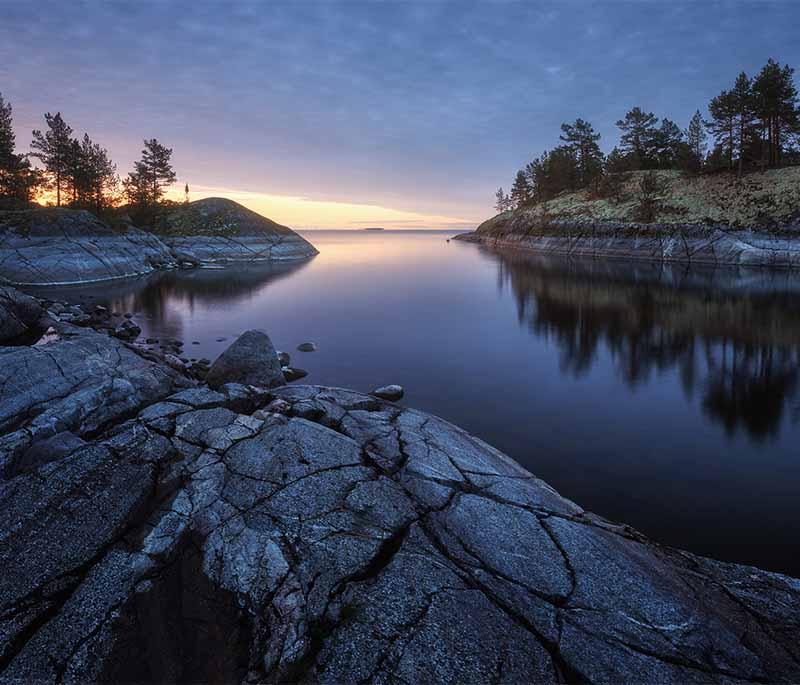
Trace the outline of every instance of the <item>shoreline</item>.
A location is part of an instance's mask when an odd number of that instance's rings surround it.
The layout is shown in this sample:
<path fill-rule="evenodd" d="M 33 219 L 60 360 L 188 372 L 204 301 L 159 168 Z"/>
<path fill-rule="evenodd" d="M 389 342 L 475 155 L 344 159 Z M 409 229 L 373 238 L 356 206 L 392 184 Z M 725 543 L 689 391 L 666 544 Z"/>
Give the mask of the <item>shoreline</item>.
<path fill-rule="evenodd" d="M 547 227 L 547 233 L 535 228 L 523 233 L 479 230 L 454 236 L 454 240 L 491 246 L 513 248 L 540 254 L 578 258 L 656 262 L 706 266 L 761 267 L 792 270 L 800 267 L 800 232 L 791 237 L 778 237 L 746 231 L 738 231 L 716 226 L 654 226 L 612 223 L 558 221 Z"/>

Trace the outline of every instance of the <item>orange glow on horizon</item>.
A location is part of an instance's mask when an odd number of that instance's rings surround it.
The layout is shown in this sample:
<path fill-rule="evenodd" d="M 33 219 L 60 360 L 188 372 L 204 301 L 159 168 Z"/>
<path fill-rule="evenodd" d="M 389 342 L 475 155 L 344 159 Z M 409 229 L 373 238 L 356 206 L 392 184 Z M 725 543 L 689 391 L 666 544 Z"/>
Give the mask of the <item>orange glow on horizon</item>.
<path fill-rule="evenodd" d="M 205 186 L 190 187 L 190 201 L 211 197 L 223 197 L 233 200 L 270 219 L 295 229 L 329 228 L 334 229 L 362 229 L 368 227 L 381 227 L 389 229 L 436 229 L 473 230 L 482 219 L 473 220 L 442 215 L 420 213 L 369 204 L 315 200 L 299 196 L 288 196 Z M 56 192 L 49 190 L 37 193 L 34 201 L 42 205 L 56 206 Z M 185 197 L 182 185 L 178 184 L 168 189 L 165 195 L 167 199 L 182 203 Z"/>
<path fill-rule="evenodd" d="M 472 230 L 481 221 L 448 216 L 420 213 L 368 204 L 315 200 L 299 196 L 288 196 L 203 186 L 190 186 L 190 197 L 192 201 L 209 197 L 223 197 L 233 200 L 270 219 L 295 229 L 323 228 L 346 229 L 359 229 L 367 227 L 383 227 L 389 229 L 439 229 Z M 181 202 L 184 198 L 183 185 L 177 185 L 168 191 L 167 198 Z"/>

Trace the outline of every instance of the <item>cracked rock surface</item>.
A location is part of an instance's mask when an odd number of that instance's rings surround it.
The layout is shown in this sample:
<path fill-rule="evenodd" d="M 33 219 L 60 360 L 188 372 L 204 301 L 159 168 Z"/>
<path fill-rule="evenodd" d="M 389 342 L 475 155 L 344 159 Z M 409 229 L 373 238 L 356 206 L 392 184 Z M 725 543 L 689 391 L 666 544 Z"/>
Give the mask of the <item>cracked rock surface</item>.
<path fill-rule="evenodd" d="M 43 421 L 35 408 L 75 399 L 85 388 L 65 361 L 74 354 L 94 355 L 103 371 L 152 398 L 112 414 L 102 402 L 103 418 L 58 412 L 73 438 L 5 470 L 0 496 L 0 683 L 135 682 L 515 683 L 588 682 L 760 683 L 800 681 L 800 581 L 756 569 L 713 561 L 655 544 L 627 526 L 611 523 L 581 509 L 492 447 L 441 419 L 353 391 L 315 386 L 265 388 L 236 384 L 174 388 L 177 377 L 128 358 L 105 357 L 93 331 L 73 339 L 69 328 L 37 354 L 59 389 L 18 401 L 20 385 L 7 376 L 0 387 L 6 430 L 31 435 Z M 102 338 L 120 355 L 136 354 L 117 340 Z"/>
<path fill-rule="evenodd" d="M 39 208 L 19 211 L 0 211 L 0 282 L 28 285 L 55 285 L 108 280 L 145 274 L 174 260 L 165 244 L 155 236 L 130 225 L 121 230 L 116 230 L 87 211 L 61 208 Z"/>
<path fill-rule="evenodd" d="M 800 267 L 800 247 L 796 224 L 783 227 L 772 234 L 762 231 L 737 229 L 724 225 L 700 224 L 640 224 L 601 220 L 553 219 L 542 225 L 531 223 L 532 219 L 525 213 L 507 212 L 486 221 L 473 232 L 456 236 L 457 240 L 480 243 L 490 246 L 521 248 L 544 254 L 611 259 L 621 258 L 709 265 L 763 266 L 790 268 Z"/>

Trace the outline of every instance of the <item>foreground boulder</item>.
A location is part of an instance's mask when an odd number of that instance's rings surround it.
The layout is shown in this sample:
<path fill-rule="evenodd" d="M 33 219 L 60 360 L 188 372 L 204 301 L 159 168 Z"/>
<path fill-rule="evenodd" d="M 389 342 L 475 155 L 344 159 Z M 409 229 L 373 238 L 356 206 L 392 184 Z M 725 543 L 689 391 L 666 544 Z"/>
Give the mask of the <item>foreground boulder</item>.
<path fill-rule="evenodd" d="M 251 330 L 244 333 L 217 358 L 211 366 L 205 380 L 212 389 L 231 382 L 261 386 L 266 388 L 283 385 L 285 381 L 278 355 L 267 334 L 257 330 Z"/>
<path fill-rule="evenodd" d="M 154 221 L 153 229 L 170 248 L 179 261 L 193 263 L 210 263 L 236 261 L 277 261 L 303 259 L 317 254 L 317 250 L 307 241 L 289 228 L 272 221 L 231 200 L 220 198 L 207 198 L 193 202 L 165 208 Z"/>
<path fill-rule="evenodd" d="M 155 236 L 128 224 L 113 228 L 87 211 L 61 208 L 37 208 L 18 211 L 0 211 L 0 282 L 28 285 L 52 285 L 82 283 L 136 276 L 152 272 L 156 268 L 172 263 L 173 258 L 166 245 Z"/>
<path fill-rule="evenodd" d="M 679 683 L 790 682 L 800 679 L 800 581 L 752 568 L 716 562 L 657 545 L 630 528 L 605 521 L 565 499 L 500 452 L 441 419 L 346 390 L 310 386 L 286 386 L 272 390 L 228 383 L 218 389 L 190 387 L 142 409 L 135 417 L 85 431 L 45 462 L 8 474 L 0 492 L 0 679 L 4 682 L 410 682 L 509 683 L 596 682 Z M 0 385 L 0 407 L 20 390 L 7 381 Z M 60 392 L 74 404 L 81 387 L 71 380 Z"/>
<path fill-rule="evenodd" d="M 0 286 L 0 344 L 7 344 L 28 334 L 34 333 L 39 326 L 40 320 L 44 313 L 43 309 L 38 301 L 34 298 L 26 295 L 12 288 Z"/>

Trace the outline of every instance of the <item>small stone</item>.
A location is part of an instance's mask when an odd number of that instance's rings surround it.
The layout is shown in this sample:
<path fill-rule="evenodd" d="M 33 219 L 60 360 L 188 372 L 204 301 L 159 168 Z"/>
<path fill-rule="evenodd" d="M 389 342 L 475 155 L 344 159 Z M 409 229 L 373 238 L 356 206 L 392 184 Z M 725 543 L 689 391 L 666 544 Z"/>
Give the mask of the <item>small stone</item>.
<path fill-rule="evenodd" d="M 267 405 L 263 410 L 268 413 L 289 414 L 291 411 L 291 405 L 284 400 L 280 399 L 275 399 Z"/>
<path fill-rule="evenodd" d="M 402 386 L 398 385 L 388 385 L 377 388 L 370 393 L 372 396 L 391 401 L 395 401 L 401 399 L 404 395 L 404 390 Z"/>
<path fill-rule="evenodd" d="M 303 378 L 308 375 L 308 371 L 301 369 L 287 366 L 283 366 L 282 371 L 287 382 L 291 382 Z"/>
<path fill-rule="evenodd" d="M 317 350 L 316 344 L 312 342 L 304 342 L 297 346 L 297 350 L 303 352 L 312 352 Z"/>
<path fill-rule="evenodd" d="M 282 351 L 277 351 L 278 360 L 283 368 L 289 366 L 291 361 L 289 353 Z"/>

